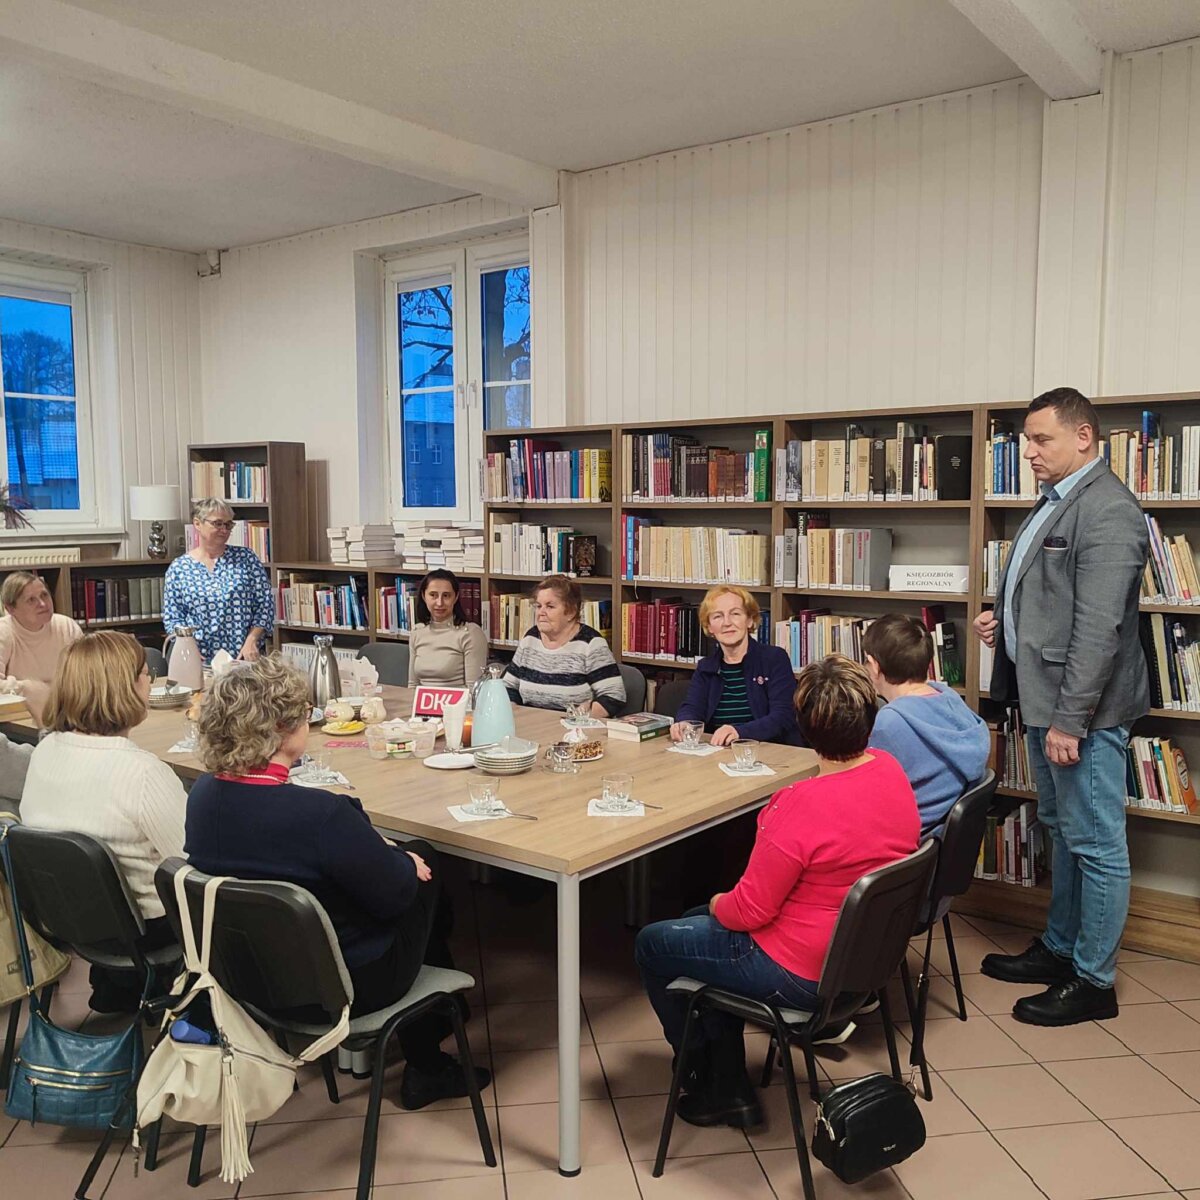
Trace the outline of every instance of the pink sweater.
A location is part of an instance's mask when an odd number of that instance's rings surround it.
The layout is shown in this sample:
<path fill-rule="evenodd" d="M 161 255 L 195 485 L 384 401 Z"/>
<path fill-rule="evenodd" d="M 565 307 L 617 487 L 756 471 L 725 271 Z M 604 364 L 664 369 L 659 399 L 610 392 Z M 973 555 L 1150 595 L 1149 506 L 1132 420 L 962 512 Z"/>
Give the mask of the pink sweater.
<path fill-rule="evenodd" d="M 23 695 L 34 717 L 39 721 L 62 654 L 69 644 L 82 637 L 82 629 L 72 618 L 56 613 L 44 629 L 34 632 L 27 630 L 8 614 L 0 618 L 0 677 L 2 690 Z"/>
<path fill-rule="evenodd" d="M 817 982 L 842 902 L 851 886 L 864 874 L 912 853 L 919 843 L 920 822 L 914 793 L 897 761 L 885 752 L 872 749 L 872 760 L 853 769 L 800 782 L 778 792 L 759 815 L 757 838 L 746 869 L 736 887 L 719 898 L 714 915 L 728 929 L 746 931 L 773 960 L 800 977 Z"/>

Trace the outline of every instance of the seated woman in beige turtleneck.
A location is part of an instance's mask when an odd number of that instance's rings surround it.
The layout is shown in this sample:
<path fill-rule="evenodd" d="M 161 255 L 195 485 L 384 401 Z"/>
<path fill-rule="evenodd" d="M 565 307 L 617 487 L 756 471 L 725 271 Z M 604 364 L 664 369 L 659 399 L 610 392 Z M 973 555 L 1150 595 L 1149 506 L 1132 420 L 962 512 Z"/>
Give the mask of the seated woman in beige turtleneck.
<path fill-rule="evenodd" d="M 480 625 L 467 621 L 459 599 L 459 581 L 452 571 L 436 569 L 427 573 L 419 586 L 415 600 L 415 625 L 410 637 L 409 686 L 423 685 L 468 686 L 480 677 L 487 660 L 487 642 Z"/>
<path fill-rule="evenodd" d="M 42 579 L 27 572 L 18 571 L 8 575 L 0 588 L 0 599 L 6 614 L 0 618 L 0 691 L 23 695 L 34 719 L 40 723 L 44 706 L 61 657 L 68 646 L 82 637 L 81 627 L 70 617 L 55 613 L 51 595 Z"/>

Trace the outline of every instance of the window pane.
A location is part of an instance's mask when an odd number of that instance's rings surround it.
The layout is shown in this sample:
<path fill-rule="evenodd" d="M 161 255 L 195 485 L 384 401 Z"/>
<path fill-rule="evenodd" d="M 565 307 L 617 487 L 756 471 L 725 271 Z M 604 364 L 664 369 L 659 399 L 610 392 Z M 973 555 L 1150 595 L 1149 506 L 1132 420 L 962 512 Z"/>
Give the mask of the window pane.
<path fill-rule="evenodd" d="M 404 395 L 402 428 L 404 469 L 403 473 L 404 503 L 405 507 L 453 507 L 455 503 L 454 430 L 453 390 Z"/>
<path fill-rule="evenodd" d="M 8 473 L 11 492 L 36 509 L 78 509 L 80 505 L 76 411 L 74 401 L 48 401 L 10 398 L 5 399 Z"/>
<path fill-rule="evenodd" d="M 1 353 L 4 391 L 74 396 L 75 392 L 73 340 L 70 305 L 0 295 L 0 349 Z"/>
<path fill-rule="evenodd" d="M 528 265 L 482 273 L 483 370 L 485 382 L 505 382 L 530 379 L 530 275 Z"/>
<path fill-rule="evenodd" d="M 485 384 L 485 429 L 509 428 L 527 428 L 532 424 L 531 403 L 531 386 L 527 383 Z"/>
<path fill-rule="evenodd" d="M 450 285 L 401 292 L 398 296 L 401 361 L 402 389 L 447 386 L 453 385 L 453 299 Z"/>

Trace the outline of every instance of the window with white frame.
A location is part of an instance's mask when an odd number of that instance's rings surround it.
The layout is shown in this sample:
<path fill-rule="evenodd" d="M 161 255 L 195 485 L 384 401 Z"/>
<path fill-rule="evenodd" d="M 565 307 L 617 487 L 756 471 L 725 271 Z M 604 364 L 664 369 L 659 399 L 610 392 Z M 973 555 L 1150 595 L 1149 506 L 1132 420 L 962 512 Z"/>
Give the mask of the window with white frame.
<path fill-rule="evenodd" d="M 522 237 L 412 255 L 390 262 L 386 277 L 388 417 L 393 515 L 399 519 L 427 516 L 477 520 L 481 515 L 478 475 L 484 429 L 526 427 L 532 425 L 530 342 L 530 278 L 527 239 Z"/>
<path fill-rule="evenodd" d="M 4 452 L 0 473 L 11 500 L 28 509 L 37 528 L 77 526 L 96 520 L 88 398 L 89 388 L 85 274 L 0 260 L 0 371 Z"/>

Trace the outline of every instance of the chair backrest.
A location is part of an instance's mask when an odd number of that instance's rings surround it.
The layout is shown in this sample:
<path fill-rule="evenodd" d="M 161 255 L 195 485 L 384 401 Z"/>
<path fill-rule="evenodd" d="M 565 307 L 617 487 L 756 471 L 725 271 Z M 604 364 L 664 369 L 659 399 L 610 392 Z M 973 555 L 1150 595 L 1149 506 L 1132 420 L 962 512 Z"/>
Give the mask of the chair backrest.
<path fill-rule="evenodd" d="M 937 843 L 930 839 L 909 856 L 867 874 L 856 881 L 843 900 L 819 980 L 819 997 L 828 1003 L 845 994 L 859 995 L 883 990 L 896 972 L 907 949 L 937 861 Z"/>
<path fill-rule="evenodd" d="M 215 906 L 210 971 L 232 998 L 270 1012 L 314 1006 L 335 1018 L 352 995 L 352 988 L 331 922 L 321 905 L 303 888 L 288 882 L 231 880 L 219 888 Z M 181 916 L 175 893 L 175 875 L 188 864 L 174 857 L 158 866 L 154 883 L 175 933 L 183 945 Z M 198 950 L 201 946 L 204 886 L 211 877 L 193 869 L 184 882 Z"/>
<path fill-rule="evenodd" d="M 403 642 L 368 642 L 359 652 L 357 657 L 371 662 L 378 670 L 380 683 L 395 686 L 407 687 L 408 679 L 410 650 L 408 644 Z"/>
<path fill-rule="evenodd" d="M 657 690 L 653 710 L 657 714 L 675 717 L 690 687 L 690 680 L 673 680 L 660 686 Z"/>
<path fill-rule="evenodd" d="M 162 651 L 154 647 L 146 646 L 145 651 L 147 665 L 152 676 L 156 679 L 165 679 L 167 675 L 167 661 Z"/>
<path fill-rule="evenodd" d="M 6 820 L 16 889 L 23 917 L 40 934 L 56 944 L 72 946 L 85 959 L 92 953 L 124 956 L 140 967 L 145 966 L 137 942 L 146 929 L 114 854 L 107 845 L 83 833 L 37 830 Z"/>
<path fill-rule="evenodd" d="M 997 785 L 995 773 L 989 769 L 982 780 L 963 793 L 948 814 L 940 838 L 941 847 L 930 896 L 934 911 L 943 898 L 964 894 L 971 885 L 980 847 L 985 831 L 987 818 Z"/>
<path fill-rule="evenodd" d="M 619 670 L 624 684 L 626 695 L 625 703 L 615 716 L 620 717 L 640 712 L 644 709 L 647 687 L 645 676 L 639 668 L 630 664 L 620 663 Z"/>

